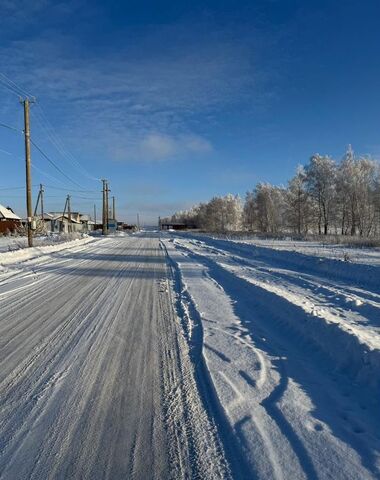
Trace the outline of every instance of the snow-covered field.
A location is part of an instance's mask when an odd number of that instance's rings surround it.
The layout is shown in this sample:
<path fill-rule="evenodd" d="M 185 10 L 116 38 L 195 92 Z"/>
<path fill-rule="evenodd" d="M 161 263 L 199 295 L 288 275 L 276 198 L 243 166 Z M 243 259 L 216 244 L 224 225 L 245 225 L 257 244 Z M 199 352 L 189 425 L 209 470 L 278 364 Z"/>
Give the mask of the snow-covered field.
<path fill-rule="evenodd" d="M 373 252 L 374 262 L 363 256 L 363 262 L 351 263 L 333 259 L 300 245 L 290 251 L 290 246 L 279 242 L 274 245 L 235 242 L 188 235 L 167 234 L 162 240 L 172 264 L 174 282 L 177 290 L 177 309 L 181 311 L 189 342 L 196 350 L 202 342 L 205 369 L 215 390 L 214 411 L 223 427 L 220 431 L 235 478 L 282 479 L 380 479 L 380 283 L 379 252 Z"/>
<path fill-rule="evenodd" d="M 296 252 L 305 255 L 309 255 L 321 258 L 328 258 L 336 260 L 373 265 L 380 265 L 380 247 L 358 247 L 341 244 L 323 243 L 323 235 L 320 241 L 304 241 L 288 239 L 264 239 L 256 237 L 249 239 L 243 235 L 241 237 L 235 236 L 226 239 L 233 242 L 277 250 L 292 252 Z M 203 235 L 197 233 L 196 237 L 201 239 Z M 211 238 L 218 239 L 212 235 Z M 210 237 L 210 235 L 205 236 Z"/>
<path fill-rule="evenodd" d="M 324 479 L 380 479 L 380 302 L 379 259 L 349 262 L 285 248 L 172 233 L 161 235 L 143 232 L 135 235 L 81 240 L 63 244 L 0 253 L 0 479 L 80 478 L 85 479 L 240 479 L 274 480 Z"/>
<path fill-rule="evenodd" d="M 342 245 L 326 244 L 322 242 L 310 241 L 276 240 L 268 240 L 256 239 L 254 240 L 245 240 L 241 242 L 248 244 L 270 248 L 277 250 L 282 250 L 320 257 L 321 258 L 328 258 L 336 260 L 373 265 L 380 265 L 380 248 L 369 248 L 365 247 L 361 248 Z"/>

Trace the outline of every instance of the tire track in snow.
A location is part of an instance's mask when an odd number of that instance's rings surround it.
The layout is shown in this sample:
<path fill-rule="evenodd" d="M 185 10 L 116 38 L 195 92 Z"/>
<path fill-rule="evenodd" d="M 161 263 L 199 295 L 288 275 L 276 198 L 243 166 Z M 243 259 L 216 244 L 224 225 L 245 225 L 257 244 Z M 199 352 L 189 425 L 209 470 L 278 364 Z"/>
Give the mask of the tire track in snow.
<path fill-rule="evenodd" d="M 228 471 L 215 429 L 200 401 L 187 347 L 179 331 L 168 288 L 161 292 L 160 282 L 167 279 L 165 260 L 159 249 L 158 238 L 150 235 L 109 240 L 96 247 L 88 247 L 78 254 L 67 252 L 67 261 L 32 267 L 45 278 L 36 285 L 32 283 L 22 291 L 13 291 L 0 299 L 0 308 L 7 308 L 7 316 L 0 319 L 3 339 L 7 347 L 0 360 L 3 377 L 0 411 L 0 479 L 9 480 L 52 478 L 112 479 L 117 478 L 153 479 L 172 478 L 228 478 Z M 168 391 L 174 393 L 169 403 Z"/>
<path fill-rule="evenodd" d="M 323 425 L 320 418 L 315 418 L 303 408 L 299 408 L 289 403 L 299 389 L 293 380 L 291 389 L 288 388 L 288 373 L 283 368 L 281 340 L 281 334 L 285 334 L 284 324 L 277 333 L 276 326 L 277 318 L 292 314 L 285 309 L 281 310 L 282 303 L 271 297 L 271 291 L 262 296 L 260 289 L 241 278 L 236 270 L 228 267 L 228 253 L 213 258 L 215 253 L 196 251 L 204 248 L 197 245 L 186 247 L 189 242 L 175 239 L 175 247 L 183 248 L 190 263 L 191 277 L 195 276 L 195 265 L 203 265 L 214 279 L 230 297 L 236 311 L 253 334 L 254 341 L 268 352 L 279 377 L 286 375 L 281 384 L 277 382 L 278 387 L 269 391 L 261 406 L 253 409 L 260 419 L 265 418 L 260 408 L 276 422 L 281 436 L 290 444 L 299 461 L 303 477 L 300 472 L 287 473 L 285 478 L 329 478 L 333 476 L 344 479 L 377 478 L 378 472 L 376 456 L 370 453 L 378 442 L 374 437 L 374 444 L 369 433 L 366 443 L 361 443 L 359 437 L 354 438 L 351 434 L 342 433 L 343 424 L 336 421 L 334 411 L 329 411 L 328 399 L 333 400 L 334 408 L 342 408 L 346 402 L 344 396 L 328 378 L 323 379 L 324 373 L 318 370 L 318 362 L 313 365 L 317 367 L 315 371 L 312 367 L 307 377 L 303 374 L 295 376 L 303 381 L 307 378 L 310 382 L 305 391 L 313 391 L 313 398 L 318 400 L 318 404 L 327 425 Z M 292 365 L 292 375 L 297 371 L 293 369 L 302 361 L 296 357 L 302 353 L 302 339 L 297 335 L 289 344 L 299 344 L 301 350 L 295 348 L 293 354 L 286 359 L 286 364 Z M 327 399 L 314 389 L 314 376 L 316 383 L 326 381 Z M 308 428 L 300 423 L 297 416 L 302 414 L 308 417 L 307 424 L 316 424 L 313 432 L 309 433 Z M 306 362 L 321 361 L 318 355 L 309 347 L 308 355 L 304 357 Z M 266 430 L 271 441 L 279 437 L 271 425 L 267 423 Z M 277 455 L 283 457 L 282 470 L 286 473 L 286 453 L 277 450 Z M 242 417 L 241 427 L 245 428 L 251 417 Z M 215 329 L 215 323 L 211 314 L 207 314 L 204 319 L 210 321 Z M 264 315 L 263 302 L 269 307 L 266 320 Z M 256 314 L 254 309 L 260 305 L 259 317 L 255 320 Z M 271 478 L 270 474 L 262 472 L 263 478 Z M 274 341 L 274 352 L 267 341 Z M 186 263 L 181 262 L 181 267 L 186 273 Z M 198 291 L 195 300 L 199 304 L 199 298 Z M 321 449 L 316 452 L 315 447 L 319 444 Z M 277 271 L 272 271 L 274 280 Z M 278 346 L 280 354 L 275 355 Z M 269 338 L 261 340 L 262 335 Z M 276 311 L 276 303 L 280 305 Z M 246 294 L 246 300 L 241 300 Z M 234 281 L 236 285 L 231 289 Z"/>

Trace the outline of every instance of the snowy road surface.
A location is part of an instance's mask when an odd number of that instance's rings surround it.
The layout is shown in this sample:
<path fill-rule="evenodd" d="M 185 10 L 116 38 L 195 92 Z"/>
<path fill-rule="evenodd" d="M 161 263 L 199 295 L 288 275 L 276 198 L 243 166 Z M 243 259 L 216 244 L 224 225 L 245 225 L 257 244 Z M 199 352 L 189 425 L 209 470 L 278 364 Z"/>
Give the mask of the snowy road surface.
<path fill-rule="evenodd" d="M 181 311 L 191 343 L 198 344 L 197 325 L 201 325 L 205 366 L 217 395 L 215 414 L 231 426 L 230 435 L 221 434 L 226 452 L 235 452 L 228 457 L 234 476 L 257 479 L 380 479 L 380 270 L 378 266 L 355 264 L 204 237 L 171 234 L 163 237 L 177 283 L 178 307 Z"/>
<path fill-rule="evenodd" d="M 229 478 L 228 471 L 215 429 L 198 394 L 186 342 L 182 336 L 172 308 L 165 261 L 158 238 L 146 236 L 105 239 L 10 266 L 0 276 L 0 409 L 0 474 L 2 479 L 111 479 L 134 478 L 138 479 L 195 478 Z"/>
<path fill-rule="evenodd" d="M 199 238 L 186 235 L 145 233 L 137 236 L 115 237 L 38 251 L 33 258 L 21 255 L 0 257 L 0 479 L 224 479 L 291 480 L 308 479 L 380 479 L 380 287 L 378 266 L 354 264 L 204 237 Z"/>

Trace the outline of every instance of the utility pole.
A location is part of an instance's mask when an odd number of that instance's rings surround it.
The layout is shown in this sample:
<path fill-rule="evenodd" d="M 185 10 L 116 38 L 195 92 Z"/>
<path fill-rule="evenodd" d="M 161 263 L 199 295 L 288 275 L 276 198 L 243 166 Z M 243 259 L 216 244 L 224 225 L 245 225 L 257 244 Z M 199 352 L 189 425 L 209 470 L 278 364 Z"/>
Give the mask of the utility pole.
<path fill-rule="evenodd" d="M 67 195 L 66 199 L 63 212 L 62 217 L 61 227 L 61 231 L 64 231 L 64 221 L 66 210 L 68 203 L 68 197 Z"/>
<path fill-rule="evenodd" d="M 140 229 L 140 222 L 139 213 L 137 213 L 137 226 L 138 232 Z"/>
<path fill-rule="evenodd" d="M 112 199 L 113 204 L 112 215 L 113 220 L 117 219 L 116 218 L 115 205 L 115 196 L 113 196 Z"/>
<path fill-rule="evenodd" d="M 106 235 L 108 233 L 107 230 L 107 210 L 106 199 L 107 181 L 104 179 L 102 179 L 103 187 L 102 194 L 103 192 L 103 199 L 102 218 L 102 231 L 103 235 Z"/>
<path fill-rule="evenodd" d="M 43 186 L 41 183 L 35 207 L 34 214 L 33 216 L 36 217 L 39 204 L 41 205 L 41 219 L 43 227 L 44 227 L 44 201 L 43 197 L 44 191 Z"/>
<path fill-rule="evenodd" d="M 108 185 L 108 181 L 106 181 L 106 222 L 107 234 L 109 231 L 109 194 L 110 190 Z"/>
<path fill-rule="evenodd" d="M 27 97 L 23 100 L 20 100 L 24 108 L 24 126 L 25 148 L 26 172 L 26 197 L 27 215 L 28 237 L 28 246 L 31 247 L 33 246 L 33 226 L 32 197 L 32 193 L 31 166 L 31 158 L 30 135 L 30 112 L 29 114 L 30 101 Z"/>
<path fill-rule="evenodd" d="M 96 216 L 96 204 L 94 204 L 94 221 L 95 227 L 96 229 L 96 223 L 97 223 L 96 219 L 97 221 Z"/>
<path fill-rule="evenodd" d="M 40 202 L 41 194 L 41 189 L 40 189 L 38 194 L 35 207 L 33 216 L 35 217 L 37 214 L 38 207 Z"/>
<path fill-rule="evenodd" d="M 69 195 L 67 195 L 67 201 L 68 219 L 68 224 L 69 222 L 68 229 L 69 233 L 73 232 L 72 231 L 72 226 L 71 209 L 71 204 L 70 199 L 71 201 L 71 196 Z"/>
<path fill-rule="evenodd" d="M 44 189 L 42 184 L 40 184 L 40 193 L 41 211 L 41 218 L 44 225 Z"/>

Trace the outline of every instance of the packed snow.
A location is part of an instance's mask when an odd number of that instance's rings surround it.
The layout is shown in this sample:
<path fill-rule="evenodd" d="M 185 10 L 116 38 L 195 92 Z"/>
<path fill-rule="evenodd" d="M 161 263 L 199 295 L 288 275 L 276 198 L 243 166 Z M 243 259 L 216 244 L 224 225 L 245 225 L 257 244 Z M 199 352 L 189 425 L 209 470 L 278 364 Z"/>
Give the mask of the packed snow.
<path fill-rule="evenodd" d="M 82 478 L 87 479 L 183 479 L 187 478 L 280 480 L 323 479 L 380 479 L 380 305 L 379 258 L 351 262 L 288 245 L 235 241 L 191 234 L 144 232 L 133 235 L 83 239 L 60 244 L 0 253 L 0 479 Z"/>
<path fill-rule="evenodd" d="M 202 342 L 204 361 L 216 393 L 214 413 L 228 424 L 221 432 L 234 476 L 238 478 L 279 479 L 372 479 L 380 477 L 380 410 L 379 406 L 380 378 L 380 290 L 379 263 L 354 264 L 283 249 L 239 243 L 202 236 L 167 234 L 161 239 L 172 263 L 179 304 L 186 322 L 190 345 Z M 199 323 L 203 336 L 192 335 Z"/>
<path fill-rule="evenodd" d="M 249 244 L 249 245 L 265 247 L 278 250 L 301 253 L 305 255 L 310 255 L 321 258 L 327 258 L 341 261 L 380 266 L 380 248 L 376 247 L 357 247 L 340 244 L 323 243 L 323 241 L 305 241 L 286 239 L 283 240 L 254 238 L 250 240 L 234 240 L 235 242 Z"/>
<path fill-rule="evenodd" d="M 58 246 L 31 250 L 28 258 L 20 258 L 20 250 L 0 274 L 0 476 L 1 480 L 60 479 L 175 479 L 186 478 L 229 479 L 230 475 L 213 419 L 209 417 L 197 389 L 193 366 L 172 305 L 165 258 L 160 248 L 157 235 L 134 235 L 74 243 L 58 251 Z M 0 254 L 0 265 L 4 260 L 6 254 Z"/>

